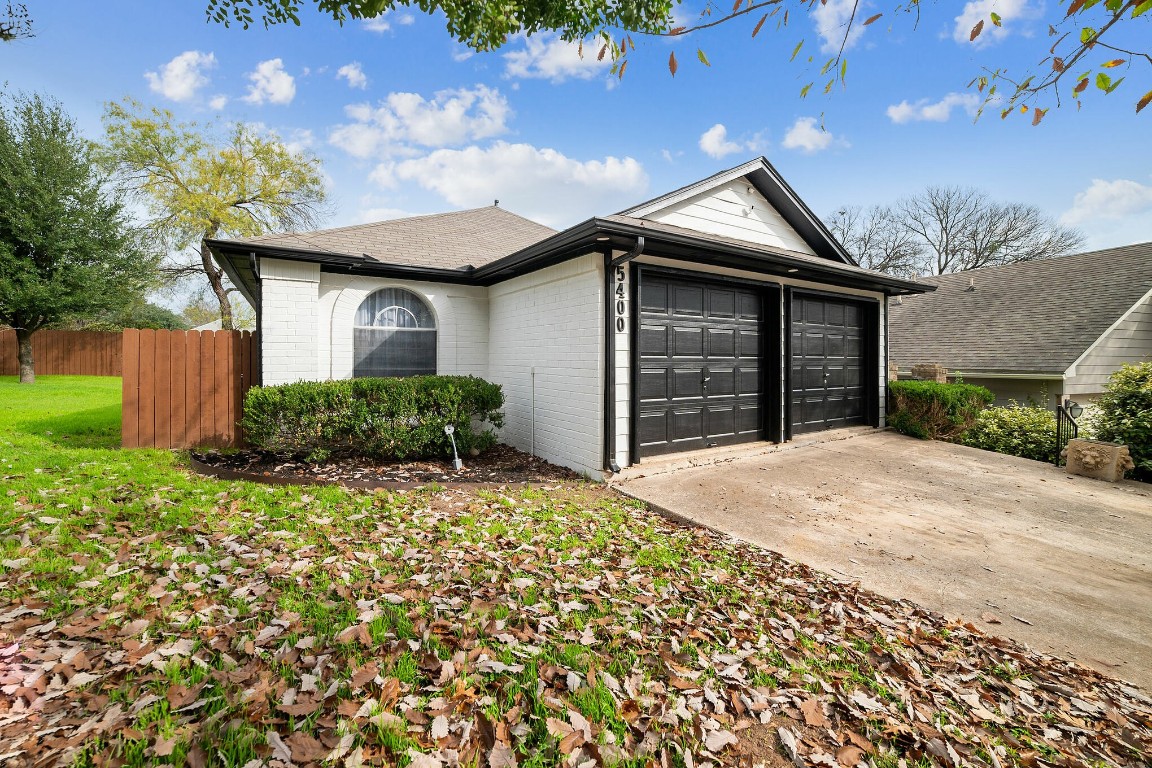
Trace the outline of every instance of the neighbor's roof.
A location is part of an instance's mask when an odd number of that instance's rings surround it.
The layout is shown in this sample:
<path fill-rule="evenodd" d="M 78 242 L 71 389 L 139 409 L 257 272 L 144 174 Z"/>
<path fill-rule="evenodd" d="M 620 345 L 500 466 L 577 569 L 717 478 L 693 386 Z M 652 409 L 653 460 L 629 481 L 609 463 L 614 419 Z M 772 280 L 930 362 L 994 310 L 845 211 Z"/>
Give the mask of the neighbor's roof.
<path fill-rule="evenodd" d="M 1033 373 L 1063 373 L 1110 327 L 1152 289 L 1152 242 L 923 279 L 924 283 L 937 286 L 936 292 L 904 298 L 902 304 L 890 303 L 890 357 L 902 370 L 920 363 L 935 363 L 962 372 Z"/>
<path fill-rule="evenodd" d="M 368 257 L 387 264 L 459 270 L 469 265 L 479 267 L 520 250 L 554 234 L 555 230 L 497 207 L 489 207 L 406 218 L 300 233 L 279 234 L 230 241 L 297 250 Z"/>

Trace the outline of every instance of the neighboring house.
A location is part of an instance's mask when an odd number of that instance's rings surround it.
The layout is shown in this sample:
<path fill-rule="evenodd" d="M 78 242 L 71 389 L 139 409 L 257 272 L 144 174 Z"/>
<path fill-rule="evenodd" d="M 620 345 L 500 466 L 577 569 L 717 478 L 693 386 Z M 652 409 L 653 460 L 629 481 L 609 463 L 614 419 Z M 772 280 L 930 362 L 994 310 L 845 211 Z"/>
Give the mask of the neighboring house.
<path fill-rule="evenodd" d="M 1111 374 L 1124 363 L 1152 360 L 1152 242 L 928 278 L 922 281 L 938 289 L 934 292 L 893 301 L 890 314 L 890 355 L 903 377 L 913 365 L 937 363 L 966 382 L 983 385 L 995 393 L 998 405 L 1013 399 L 1025 404 L 1032 402 L 1051 407 L 1067 398 L 1085 404 L 1100 395 Z"/>
<path fill-rule="evenodd" d="M 494 206 L 306 233 L 207 243 L 229 276 L 258 312 L 263 384 L 372 375 L 473 374 L 502 385 L 505 396 L 504 442 L 596 478 L 659 454 L 754 441 L 784 441 L 799 433 L 852 425 L 883 425 L 886 387 L 886 309 L 888 296 L 923 292 L 930 287 L 861 269 L 762 157 L 615 215 L 593 218 L 559 233 Z"/>

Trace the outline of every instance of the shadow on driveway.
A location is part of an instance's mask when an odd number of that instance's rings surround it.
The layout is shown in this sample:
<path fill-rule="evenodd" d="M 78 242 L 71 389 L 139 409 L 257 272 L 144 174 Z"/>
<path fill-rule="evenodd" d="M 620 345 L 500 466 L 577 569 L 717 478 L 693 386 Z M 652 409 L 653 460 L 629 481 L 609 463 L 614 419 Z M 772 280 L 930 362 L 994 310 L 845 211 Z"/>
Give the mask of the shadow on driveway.
<path fill-rule="evenodd" d="M 946 443 L 920 441 L 891 432 L 872 432 L 864 435 L 622 481 L 619 488 L 648 502 L 841 577 L 858 579 L 864 587 L 890 597 L 911 599 L 948 616 L 960 618 L 991 634 L 1006 635 L 1044 653 L 1073 658 L 1085 665 L 1152 690 L 1152 486 L 1129 481 L 1115 484 L 1071 476 L 1053 466 Z"/>

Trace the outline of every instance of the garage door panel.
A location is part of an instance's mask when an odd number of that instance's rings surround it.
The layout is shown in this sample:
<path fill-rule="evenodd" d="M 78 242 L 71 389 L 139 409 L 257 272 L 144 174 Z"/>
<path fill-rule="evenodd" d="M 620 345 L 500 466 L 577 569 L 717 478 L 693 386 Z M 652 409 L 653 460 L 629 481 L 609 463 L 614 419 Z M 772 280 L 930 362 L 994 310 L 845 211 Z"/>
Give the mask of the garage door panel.
<path fill-rule="evenodd" d="M 738 330 L 736 337 L 737 341 L 737 356 L 745 360 L 760 360 L 763 347 L 762 336 L 758 330 L 748 330 L 743 328 Z"/>
<path fill-rule="evenodd" d="M 793 433 L 812 431 L 865 423 L 867 402 L 862 384 L 865 379 L 865 344 L 867 329 L 862 326 L 868 316 L 860 303 L 848 300 L 807 296 L 795 296 L 792 303 L 792 375 L 791 414 Z"/>
<path fill-rule="evenodd" d="M 641 325 L 639 333 L 639 350 L 642 358 L 665 358 L 670 357 L 669 338 L 669 331 L 668 326 Z"/>
<path fill-rule="evenodd" d="M 708 316 L 713 319 L 731 319 L 736 317 L 736 293 L 732 290 L 708 289 Z"/>
<path fill-rule="evenodd" d="M 718 441 L 735 435 L 735 410 L 733 405 L 709 405 L 706 410 L 706 416 L 708 420 L 707 426 L 710 437 Z"/>
<path fill-rule="evenodd" d="M 704 301 L 704 289 L 699 286 L 692 286 L 674 285 L 672 291 L 672 301 L 671 312 L 673 316 L 703 317 Z"/>
<path fill-rule="evenodd" d="M 752 404 L 739 404 L 736 408 L 736 429 L 738 434 L 743 435 L 759 435 L 762 424 L 762 414 L 761 409 L 758 405 Z"/>
<path fill-rule="evenodd" d="M 739 388 L 736 394 L 742 397 L 755 396 L 762 392 L 764 389 L 759 366 L 749 365 L 743 365 L 738 370 L 737 380 L 739 383 Z"/>
<path fill-rule="evenodd" d="M 739 315 L 739 319 L 758 322 L 762 320 L 763 316 L 763 303 L 760 296 L 750 293 L 740 293 L 738 297 Z"/>
<path fill-rule="evenodd" d="M 672 357 L 677 358 L 689 358 L 698 359 L 703 357 L 704 353 L 703 341 L 704 337 L 703 329 L 699 327 L 682 327 L 678 326 L 672 328 Z"/>
<path fill-rule="evenodd" d="M 845 306 L 842 304 L 835 304 L 831 303 L 826 305 L 826 315 L 825 324 L 829 326 L 844 326 L 845 322 Z"/>
<path fill-rule="evenodd" d="M 697 398 L 703 396 L 703 377 L 699 369 L 672 369 L 670 373 L 672 383 L 671 400 L 682 400 L 688 398 Z"/>
<path fill-rule="evenodd" d="M 736 374 L 734 368 L 723 368 L 709 367 L 709 373 L 710 379 L 707 384 L 709 397 L 718 397 L 731 396 L 735 394 L 735 382 Z"/>
<path fill-rule="evenodd" d="M 734 358 L 736 354 L 736 330 L 732 328 L 707 328 L 708 354 L 709 359 L 724 358 Z"/>
<path fill-rule="evenodd" d="M 692 408 L 676 408 L 671 410 L 671 432 L 670 437 L 673 442 L 698 439 L 700 435 L 704 433 L 704 408 L 700 406 Z"/>
<path fill-rule="evenodd" d="M 763 386 L 760 372 L 762 300 L 756 289 L 721 283 L 645 274 L 641 274 L 640 361 L 640 419 L 641 455 L 651 455 L 757 439 L 761 431 Z"/>
<path fill-rule="evenodd" d="M 640 299 L 641 311 L 647 313 L 668 314 L 668 284 L 662 283 L 643 283 L 640 288 Z"/>
<path fill-rule="evenodd" d="M 847 358 L 859 359 L 863 352 L 862 340 L 859 335 L 850 335 L 845 338 L 845 344 L 844 353 Z"/>
<path fill-rule="evenodd" d="M 668 416 L 666 410 L 648 413 L 641 413 L 639 421 L 639 441 L 641 446 L 666 444 L 670 438 L 668 426 Z"/>
<path fill-rule="evenodd" d="M 669 371 L 664 368 L 655 369 L 642 367 L 639 378 L 639 397 L 641 401 L 665 401 L 669 399 L 669 387 L 668 383 Z"/>

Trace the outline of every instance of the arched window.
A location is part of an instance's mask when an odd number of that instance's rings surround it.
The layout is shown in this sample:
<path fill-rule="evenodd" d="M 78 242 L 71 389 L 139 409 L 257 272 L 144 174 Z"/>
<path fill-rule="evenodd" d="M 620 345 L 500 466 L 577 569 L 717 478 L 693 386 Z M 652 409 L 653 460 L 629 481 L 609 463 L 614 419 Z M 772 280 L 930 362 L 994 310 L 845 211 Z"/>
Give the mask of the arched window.
<path fill-rule="evenodd" d="M 357 310 L 354 322 L 354 377 L 412 376 L 436 373 L 436 355 L 437 335 L 435 319 L 431 311 L 421 298 L 409 291 L 397 288 L 390 288 L 377 291 L 368 296 Z"/>

